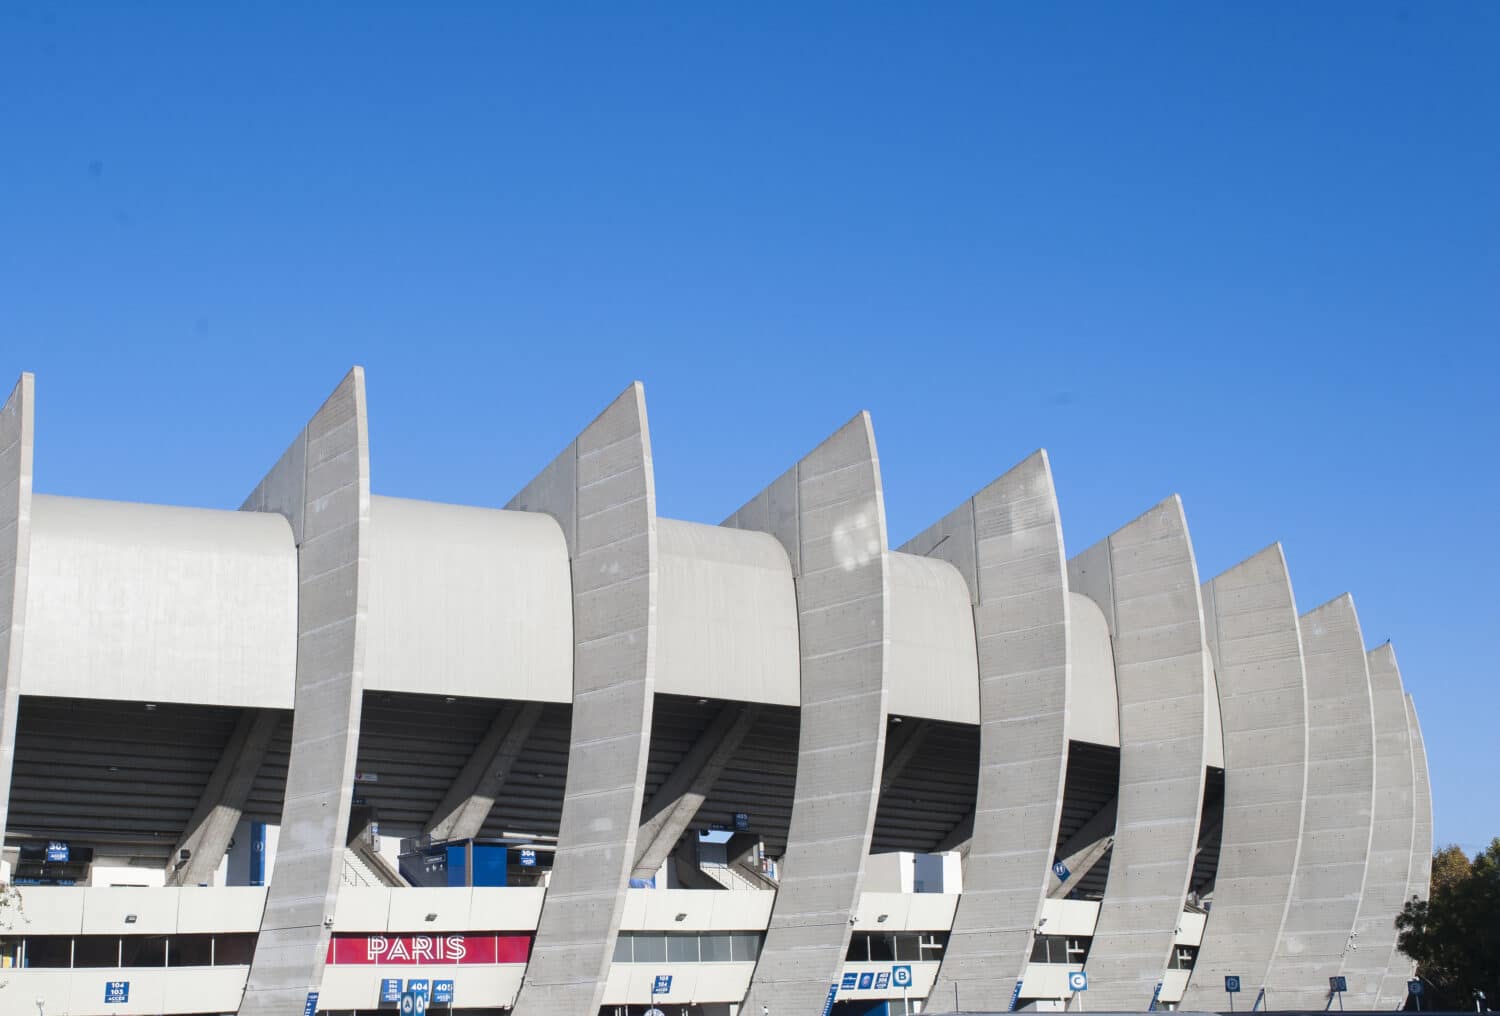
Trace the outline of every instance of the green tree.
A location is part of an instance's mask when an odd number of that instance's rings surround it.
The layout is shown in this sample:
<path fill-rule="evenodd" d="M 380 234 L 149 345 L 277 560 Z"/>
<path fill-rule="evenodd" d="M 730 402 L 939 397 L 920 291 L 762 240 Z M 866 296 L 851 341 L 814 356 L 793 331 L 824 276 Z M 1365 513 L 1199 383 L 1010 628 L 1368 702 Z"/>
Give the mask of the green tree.
<path fill-rule="evenodd" d="M 1474 991 L 1484 991 L 1489 1005 L 1500 1004 L 1500 838 L 1494 839 L 1488 848 L 1469 860 L 1458 846 L 1448 846 L 1434 853 L 1431 897 L 1429 901 L 1411 900 L 1396 919 L 1399 949 L 1418 964 L 1418 974 L 1429 985 L 1430 995 L 1424 997 L 1424 1008 L 1468 1009 L 1474 1005 Z"/>

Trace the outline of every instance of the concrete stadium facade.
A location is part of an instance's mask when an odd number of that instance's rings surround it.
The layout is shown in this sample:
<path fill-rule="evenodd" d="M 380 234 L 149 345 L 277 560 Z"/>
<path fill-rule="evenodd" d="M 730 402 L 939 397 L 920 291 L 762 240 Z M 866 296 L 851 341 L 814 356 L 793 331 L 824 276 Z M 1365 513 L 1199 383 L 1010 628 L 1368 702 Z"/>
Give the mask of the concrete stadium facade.
<path fill-rule="evenodd" d="M 1274 544 L 1215 578 L 1199 576 L 1183 503 L 1171 496 L 1090 548 L 1068 556 L 1047 453 L 1034 453 L 898 549 L 890 548 L 873 424 L 861 412 L 717 526 L 658 517 L 644 389 L 633 383 L 501 509 L 372 495 L 364 374 L 355 367 L 235 512 L 99 501 L 33 493 L 34 381 L 24 374 L 0 412 L 0 801 L 5 870 L 21 901 L 0 911 L 0 1013 L 167 1014 L 392 1011 L 403 991 L 476 1014 L 863 1013 L 1228 1007 L 1224 978 L 1239 977 L 1242 1009 L 1324 1008 L 1339 976 L 1347 1009 L 1397 1009 L 1413 965 L 1396 948 L 1395 914 L 1428 889 L 1432 833 L 1429 784 L 1418 718 L 1390 645 L 1366 650 L 1350 596 L 1299 614 L 1286 555 Z"/>

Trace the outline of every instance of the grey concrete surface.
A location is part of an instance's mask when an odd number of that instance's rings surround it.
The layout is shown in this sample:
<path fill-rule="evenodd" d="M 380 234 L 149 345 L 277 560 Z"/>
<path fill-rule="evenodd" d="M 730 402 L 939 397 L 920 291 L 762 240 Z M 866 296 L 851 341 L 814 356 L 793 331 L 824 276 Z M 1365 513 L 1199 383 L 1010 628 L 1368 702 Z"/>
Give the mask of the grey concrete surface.
<path fill-rule="evenodd" d="M 860 895 L 878 801 L 886 727 L 889 612 L 888 547 L 878 458 L 869 414 L 861 413 L 728 519 L 725 526 L 772 533 L 786 548 L 795 575 L 801 661 L 801 712 L 796 785 L 782 877 L 764 944 L 741 1012 L 817 1012 L 842 967 Z"/>
<path fill-rule="evenodd" d="M 21 676 L 20 672 L 29 568 L 34 446 L 34 377 L 23 372 L 0 412 L 0 838 L 5 832 L 14 759 Z"/>
<path fill-rule="evenodd" d="M 269 880 L 265 910 L 241 1007 L 241 1016 L 280 1016 L 301 1011 L 308 992 L 320 985 L 344 857 L 360 721 L 368 584 L 365 572 L 370 501 L 368 430 L 363 369 L 354 367 L 243 506 L 243 510 L 278 513 L 289 519 L 298 547 L 298 615 L 294 725 L 277 856 Z"/>
<path fill-rule="evenodd" d="M 1071 673 L 1069 645 L 1070 605 L 1061 522 L 1048 457 L 1039 450 L 901 549 L 942 559 L 957 567 L 970 588 L 979 669 L 980 769 L 971 840 L 964 868 L 964 889 L 928 1008 L 933 1012 L 950 1012 L 956 983 L 963 998 L 1007 998 L 1025 969 L 1050 874 L 1066 776 Z"/>
<path fill-rule="evenodd" d="M 1413 832 L 1406 899 L 1429 900 L 1433 847 L 1432 804 L 1425 748 L 1413 698 L 1408 694 L 1405 698 L 1410 746 L 1412 755 L 1413 797 Z M 1416 964 L 1398 950 L 1393 954 L 1382 991 L 1382 1000 L 1395 999 L 1398 1006 L 1406 994 L 1405 981 L 1415 974 Z"/>
<path fill-rule="evenodd" d="M 1263 986 L 1289 907 L 1301 836 L 1307 775 L 1308 732 L 1305 675 L 1296 604 L 1283 550 L 1277 543 L 1202 585 L 1208 641 L 1215 666 L 1223 731 L 1225 779 L 1222 837 L 1213 901 L 1196 963 L 1182 1003 L 1185 1008 L 1212 1009 L 1225 1007 L 1224 976 L 1239 975 L 1246 999 L 1253 999 Z"/>
<path fill-rule="evenodd" d="M 1143 1010 L 1148 1006 L 1169 962 L 1195 859 L 1205 782 L 1207 673 L 1203 614 L 1196 565 L 1181 501 L 1174 495 L 1069 562 L 1069 587 L 1099 604 L 1112 634 L 1120 716 L 1120 789 L 1112 860 L 1089 957 L 1089 1009 Z"/>
<path fill-rule="evenodd" d="M 277 709 L 244 709 L 180 840 L 169 855 L 165 883 L 170 886 L 194 886 L 211 884 L 228 848 L 262 763 L 283 715 Z"/>
<path fill-rule="evenodd" d="M 1307 792 L 1301 841 L 1291 903 L 1267 978 L 1267 1005 L 1274 1009 L 1321 1009 L 1329 1000 L 1329 977 L 1339 974 L 1354 929 L 1370 848 L 1375 780 L 1375 739 L 1369 676 L 1361 632 L 1352 597 L 1346 594 L 1303 615 L 1299 620 L 1306 675 L 1309 736 Z"/>
<path fill-rule="evenodd" d="M 1405 906 L 1408 894 L 1415 824 L 1415 799 L 1413 783 L 1413 760 L 1404 688 L 1393 647 L 1388 643 L 1367 652 L 1375 727 L 1375 794 L 1370 856 L 1355 929 L 1357 948 L 1345 956 L 1343 971 L 1350 989 L 1347 1001 L 1372 1008 L 1391 1009 L 1406 998 L 1405 976 L 1396 984 L 1387 983 L 1387 976 L 1397 956 L 1395 918 Z"/>
<path fill-rule="evenodd" d="M 506 506 L 511 510 L 543 512 L 558 520 L 568 541 L 573 583 L 574 674 L 569 763 L 555 861 L 530 960 L 513 1011 L 515 1016 L 594 1016 L 598 1011 L 624 904 L 624 891 L 635 854 L 653 710 L 658 572 L 654 474 L 644 392 L 635 382 L 591 423 L 564 452 Z"/>
<path fill-rule="evenodd" d="M 479 835 L 512 769 L 543 712 L 540 702 L 508 703 L 499 713 L 426 824 L 426 832 L 436 840 L 471 839 Z"/>

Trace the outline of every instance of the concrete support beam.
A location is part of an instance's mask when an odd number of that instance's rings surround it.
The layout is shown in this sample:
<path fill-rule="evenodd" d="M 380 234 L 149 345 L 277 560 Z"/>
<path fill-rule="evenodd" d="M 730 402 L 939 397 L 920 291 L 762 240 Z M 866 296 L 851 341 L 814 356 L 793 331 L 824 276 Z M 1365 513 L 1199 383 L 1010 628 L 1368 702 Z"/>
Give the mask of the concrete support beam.
<path fill-rule="evenodd" d="M 889 789 L 916 757 L 932 728 L 932 724 L 925 720 L 908 720 L 899 725 L 894 734 L 888 734 L 880 788 L 882 793 Z"/>
<path fill-rule="evenodd" d="M 6 829 L 14 755 L 20 687 L 20 671 L 31 545 L 34 426 L 34 377 L 23 372 L 0 412 L 0 842 Z"/>
<path fill-rule="evenodd" d="M 359 733 L 366 639 L 368 526 L 370 502 L 368 431 L 363 369 L 355 366 L 241 508 L 280 514 L 289 520 L 298 549 L 298 626 L 293 731 L 277 855 L 268 887 L 266 906 L 240 1011 L 243 1016 L 274 1016 L 302 1010 L 308 992 L 316 990 L 321 981 L 343 864 Z"/>
<path fill-rule="evenodd" d="M 635 382 L 589 425 L 567 449 L 507 505 L 508 509 L 544 512 L 557 520 L 567 538 L 572 572 L 574 627 L 573 700 L 569 760 L 555 861 L 530 959 L 512 1016 L 591 1016 L 598 1012 L 624 904 L 624 891 L 635 856 L 653 711 L 658 573 L 654 472 L 643 388 Z"/>
<path fill-rule="evenodd" d="M 261 765 L 280 722 L 280 713 L 269 709 L 244 709 L 180 839 L 168 858 L 166 880 L 167 886 L 195 886 L 211 882 L 228 848 Z M 190 855 L 186 860 L 180 860 L 184 850 Z"/>
<path fill-rule="evenodd" d="M 967 841 L 964 892 L 958 904 L 948 946 L 930 999 L 932 1012 L 947 1012 L 957 983 L 963 997 L 1008 998 L 1025 967 L 1051 873 L 1067 767 L 1068 703 L 1071 687 L 1069 636 L 1070 614 L 1065 552 L 1055 491 L 1047 453 L 1038 451 L 903 547 L 904 551 L 947 560 L 963 574 L 971 593 L 979 667 L 980 763 L 975 812 L 946 839 L 956 845 Z"/>
<path fill-rule="evenodd" d="M 659 870 L 682 836 L 758 718 L 761 709 L 754 704 L 728 703 L 715 716 L 703 733 L 646 806 L 638 834 L 632 877 L 650 878 Z"/>
<path fill-rule="evenodd" d="M 1329 999 L 1329 977 L 1338 974 L 1351 941 L 1363 888 L 1370 845 L 1375 781 L 1375 740 L 1369 675 L 1360 627 L 1352 598 L 1346 594 L 1301 616 L 1299 624 L 1305 664 L 1309 734 L 1307 786 L 1303 826 L 1291 900 L 1278 946 L 1267 975 L 1267 1005 L 1274 1009 L 1322 1009 Z"/>
<path fill-rule="evenodd" d="M 1129 1011 L 1146 1009 L 1165 974 L 1186 899 L 1197 846 L 1206 774 L 1206 693 L 1210 686 L 1198 575 L 1181 500 L 1174 495 L 1069 563 L 1070 589 L 1091 598 L 1103 612 L 1113 641 L 1121 736 L 1118 816 L 1110 870 L 1089 957 L 1090 1009 Z"/>
<path fill-rule="evenodd" d="M 1191 981 L 1184 995 L 1183 1008 L 1210 1009 L 1223 1005 L 1223 976 L 1239 975 L 1247 998 L 1261 990 L 1287 914 L 1302 831 L 1308 743 L 1305 672 L 1295 599 L 1283 551 L 1277 543 L 1202 585 L 1209 646 L 1216 670 L 1225 757 L 1225 786 L 1222 831 L 1213 902 Z"/>
<path fill-rule="evenodd" d="M 1367 653 L 1375 731 L 1375 795 L 1369 860 L 1355 928 L 1356 947 L 1345 955 L 1343 969 L 1350 990 L 1345 1001 L 1355 1007 L 1391 1009 L 1406 996 L 1404 977 L 1396 997 L 1381 1001 L 1381 996 L 1399 989 L 1384 982 L 1393 960 L 1397 958 L 1395 920 L 1407 901 L 1415 813 L 1412 754 L 1404 688 L 1393 648 L 1387 643 Z"/>
<path fill-rule="evenodd" d="M 538 702 L 509 703 L 501 708 L 483 738 L 426 824 L 426 832 L 436 840 L 454 840 L 473 839 L 479 835 L 502 788 L 542 713 L 543 704 Z"/>
<path fill-rule="evenodd" d="M 1067 879 L 1058 879 L 1055 871 L 1049 872 L 1049 899 L 1063 899 L 1077 886 L 1103 858 L 1113 845 L 1118 811 L 1118 798 L 1113 798 L 1080 828 L 1058 851 L 1059 858 L 1069 871 Z"/>
<path fill-rule="evenodd" d="M 861 413 L 725 522 L 727 526 L 770 533 L 781 541 L 792 565 L 796 586 L 801 658 L 801 709 L 796 784 L 782 876 L 764 944 L 741 1012 L 818 1012 L 843 964 L 858 903 L 878 802 L 886 729 L 889 614 L 888 546 L 878 459 L 869 414 Z"/>
<path fill-rule="evenodd" d="M 1410 748 L 1412 754 L 1413 798 L 1413 833 L 1406 899 L 1426 901 L 1430 898 L 1431 869 L 1433 849 L 1433 832 L 1430 784 L 1424 743 L 1413 699 L 1409 694 L 1405 696 Z M 1397 1008 L 1406 997 L 1405 981 L 1415 975 L 1416 964 L 1398 950 L 1392 957 L 1379 1004 Z"/>

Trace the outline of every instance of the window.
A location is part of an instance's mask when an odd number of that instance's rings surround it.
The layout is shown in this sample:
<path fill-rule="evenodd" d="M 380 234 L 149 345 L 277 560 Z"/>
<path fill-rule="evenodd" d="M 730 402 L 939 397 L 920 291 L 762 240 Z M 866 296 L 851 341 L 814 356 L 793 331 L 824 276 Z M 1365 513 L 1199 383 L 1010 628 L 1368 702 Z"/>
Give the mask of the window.
<path fill-rule="evenodd" d="M 69 968 L 72 964 L 72 938 L 65 936 L 36 936 L 25 939 L 25 963 L 26 967 L 45 968 Z"/>
<path fill-rule="evenodd" d="M 667 961 L 675 963 L 695 963 L 699 961 L 699 936 L 695 934 L 671 934 L 667 936 Z"/>
<path fill-rule="evenodd" d="M 920 941 L 922 937 L 916 934 L 899 934 L 895 937 L 895 957 L 897 961 L 906 962 L 912 962 L 921 960 Z"/>
<path fill-rule="evenodd" d="M 125 967 L 162 967 L 166 965 L 166 946 L 167 940 L 165 936 L 125 936 L 120 941 L 120 966 Z"/>
<path fill-rule="evenodd" d="M 78 968 L 113 968 L 120 966 L 120 942 L 119 938 L 100 936 L 81 936 L 74 941 L 73 967 Z"/>
<path fill-rule="evenodd" d="M 170 967 L 207 966 L 212 963 L 213 953 L 213 935 L 180 935 L 171 938 L 167 955 L 167 962 Z"/>
<path fill-rule="evenodd" d="M 920 960 L 936 962 L 941 960 L 949 936 L 945 933 L 923 933 L 919 937 Z"/>
<path fill-rule="evenodd" d="M 237 934 L 225 934 L 213 936 L 213 961 L 215 966 L 234 965 L 249 965 L 254 952 L 257 935 L 253 933 L 241 933 Z"/>
<path fill-rule="evenodd" d="M 730 962 L 732 957 L 730 935 L 721 933 L 705 934 L 700 937 L 701 962 Z"/>
<path fill-rule="evenodd" d="M 665 962 L 667 957 L 666 948 L 666 937 L 664 933 L 644 932 L 635 934 L 633 945 L 633 962 Z"/>
<path fill-rule="evenodd" d="M 873 934 L 869 936 L 870 960 L 878 962 L 883 961 L 893 961 L 895 957 L 895 936 L 890 934 Z"/>
<path fill-rule="evenodd" d="M 617 963 L 632 963 L 632 946 L 633 936 L 627 932 L 623 932 L 618 935 L 615 945 L 613 961 Z"/>
<path fill-rule="evenodd" d="M 1192 970 L 1195 964 L 1198 948 L 1193 946 L 1178 945 L 1174 949 L 1172 957 L 1168 969 Z"/>
<path fill-rule="evenodd" d="M 853 933 L 850 938 L 850 943 L 846 955 L 846 960 L 854 962 L 865 962 L 869 960 L 869 940 L 870 936 L 866 933 Z"/>
<path fill-rule="evenodd" d="M 737 932 L 730 935 L 732 959 L 736 962 L 742 962 L 755 961 L 758 957 L 761 940 L 761 934 L 757 932 Z"/>
<path fill-rule="evenodd" d="M 1086 959 L 1091 942 L 1091 938 L 1085 937 L 1071 937 L 1066 939 L 1066 960 L 1069 964 L 1082 965 Z"/>

